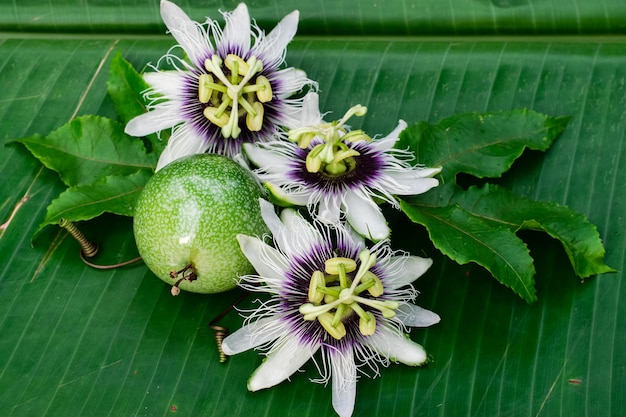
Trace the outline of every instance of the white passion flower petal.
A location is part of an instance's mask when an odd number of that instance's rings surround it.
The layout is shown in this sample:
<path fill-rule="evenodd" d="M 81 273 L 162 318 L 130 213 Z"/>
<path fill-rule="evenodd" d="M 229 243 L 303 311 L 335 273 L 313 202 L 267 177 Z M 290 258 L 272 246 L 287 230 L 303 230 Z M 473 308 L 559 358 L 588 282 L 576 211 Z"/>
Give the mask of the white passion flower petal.
<path fill-rule="evenodd" d="M 169 31 L 176 40 L 185 51 L 195 65 L 204 59 L 207 49 L 212 49 L 207 40 L 207 35 L 198 24 L 190 19 L 182 9 L 170 1 L 162 0 L 160 4 L 161 16 Z"/>
<path fill-rule="evenodd" d="M 298 69 L 292 67 L 279 70 L 274 73 L 274 78 L 284 86 L 285 91 L 299 91 L 305 87 L 305 86 L 309 85 L 311 81 L 307 77 L 305 72 L 299 69 Z M 290 94 L 286 94 L 280 97 L 283 98 L 287 98 Z"/>
<path fill-rule="evenodd" d="M 281 277 L 287 272 L 289 268 L 288 263 L 284 256 L 278 251 L 272 247 L 266 244 L 260 238 L 238 234 L 237 239 L 241 250 L 260 276 L 267 277 L 265 280 L 266 284 L 272 286 L 277 290 L 281 288 L 282 281 Z"/>
<path fill-rule="evenodd" d="M 239 56 L 244 56 L 248 53 L 250 46 L 251 31 L 250 24 L 250 17 L 247 7 L 244 3 L 240 3 L 233 12 L 224 14 L 226 22 L 221 41 L 217 48 L 222 49 L 234 48 Z"/>
<path fill-rule="evenodd" d="M 284 232 L 279 235 L 281 241 L 276 242 L 288 256 L 296 256 L 300 253 L 305 253 L 311 250 L 315 243 L 321 239 L 318 231 L 311 226 L 296 210 L 290 209 L 284 209 L 281 214 L 281 219 L 285 228 Z"/>
<path fill-rule="evenodd" d="M 339 223 L 341 214 L 341 195 L 329 195 L 319 201 L 319 206 L 317 215 L 317 219 L 327 224 L 335 224 Z"/>
<path fill-rule="evenodd" d="M 313 92 L 308 92 L 303 99 L 302 104 L 300 120 L 300 126 L 304 127 L 309 126 L 314 126 L 319 124 L 323 122 L 322 115 L 319 110 L 319 97 L 317 93 Z"/>
<path fill-rule="evenodd" d="M 182 121 L 182 116 L 172 109 L 166 108 L 162 108 L 139 115 L 128 122 L 125 128 L 125 133 L 132 136 L 139 137 L 145 136 L 161 130 L 168 129 Z"/>
<path fill-rule="evenodd" d="M 337 352 L 331 353 L 331 368 L 333 377 L 332 380 L 332 403 L 334 409 L 340 417 L 349 417 L 353 414 L 356 396 L 357 371 L 353 351 L 347 352 Z"/>
<path fill-rule="evenodd" d="M 347 221 L 358 233 L 375 242 L 389 237 L 390 231 L 385 218 L 382 213 L 378 205 L 370 199 L 362 197 L 357 192 L 351 191 L 346 193 L 345 198 L 345 204 L 347 215 Z"/>
<path fill-rule="evenodd" d="M 431 311 L 410 303 L 403 303 L 396 311 L 397 317 L 405 326 L 412 327 L 428 327 L 433 325 L 439 323 L 441 319 L 439 315 Z"/>
<path fill-rule="evenodd" d="M 390 150 L 394 146 L 398 139 L 401 132 L 407 128 L 407 124 L 404 120 L 400 119 L 396 127 L 393 131 L 383 138 L 375 141 L 376 147 L 381 151 L 385 151 Z"/>
<path fill-rule="evenodd" d="M 377 332 L 366 340 L 367 344 L 378 353 L 394 361 L 398 361 L 411 366 L 418 366 L 424 364 L 427 359 L 426 353 L 422 346 L 412 341 L 406 335 L 399 333 L 396 329 L 392 329 L 385 326 L 380 326 L 380 331 L 377 326 Z"/>
<path fill-rule="evenodd" d="M 144 80 L 150 85 L 153 92 L 161 95 L 174 97 L 175 96 L 180 96 L 182 90 L 185 86 L 187 81 L 187 77 L 183 75 L 178 71 L 174 70 L 170 70 L 166 71 L 153 71 L 144 73 L 143 76 Z"/>
<path fill-rule="evenodd" d="M 424 258 L 413 255 L 409 256 L 392 256 L 389 260 L 387 264 L 388 269 L 390 272 L 386 282 L 387 287 L 392 290 L 398 289 L 409 285 L 426 272 L 431 266 L 433 262 L 431 258 Z"/>
<path fill-rule="evenodd" d="M 437 174 L 441 171 L 441 168 L 418 168 L 409 171 L 401 170 L 386 170 L 385 172 L 396 185 L 395 189 L 393 192 L 398 195 L 414 195 L 421 194 L 439 185 L 439 181 L 436 179 L 431 177 Z"/>
<path fill-rule="evenodd" d="M 267 65 L 273 65 L 282 61 L 285 48 L 288 45 L 295 35 L 297 30 L 299 18 L 299 11 L 293 11 L 293 12 L 284 17 L 267 36 L 259 47 L 267 61 Z"/>
<path fill-rule="evenodd" d="M 234 355 L 263 345 L 277 338 L 285 331 L 282 323 L 272 317 L 268 317 L 259 319 L 239 329 L 225 338 L 222 343 L 222 349 L 226 355 Z"/>
<path fill-rule="evenodd" d="M 276 215 L 274 205 L 262 199 L 260 200 L 261 208 L 261 214 L 272 235 L 273 238 L 279 248 L 288 256 L 293 253 L 303 249 L 308 249 L 318 236 L 309 224 L 292 209 L 284 209 L 280 216 Z M 265 277 L 272 277 L 268 273 Z M 288 264 L 287 259 L 284 263 Z"/>
<path fill-rule="evenodd" d="M 275 236 L 282 233 L 283 227 L 282 222 L 280 218 L 276 213 L 274 205 L 267 201 L 263 199 L 259 199 L 261 215 L 265 223 L 268 227 L 271 233 Z"/>
<path fill-rule="evenodd" d="M 267 190 L 271 195 L 273 200 L 279 205 L 284 207 L 297 206 L 305 206 L 308 202 L 310 198 L 310 194 L 306 190 L 292 191 L 285 191 L 282 187 L 277 186 L 270 182 L 266 182 L 264 185 Z"/>
<path fill-rule="evenodd" d="M 273 169 L 279 169 L 284 168 L 285 170 L 289 160 L 282 154 L 274 151 L 271 147 L 263 146 L 260 144 L 252 144 L 248 143 L 243 145 L 244 152 L 251 162 L 257 166 L 271 167 Z"/>
<path fill-rule="evenodd" d="M 177 134 L 173 134 L 170 138 L 165 148 L 161 154 L 155 171 L 157 171 L 173 161 L 186 156 L 203 153 L 207 150 L 208 145 L 203 139 L 194 132 L 189 130 L 187 126 L 183 124 L 175 127 L 174 130 Z M 144 114 L 147 115 L 158 112 L 156 111 Z"/>
<path fill-rule="evenodd" d="M 252 375 L 248 382 L 248 389 L 251 391 L 256 391 L 274 386 L 288 378 L 305 364 L 315 353 L 319 349 L 320 344 L 313 345 L 300 343 L 297 336 L 287 335 L 282 337 L 278 343 L 268 354 L 267 358 Z"/>

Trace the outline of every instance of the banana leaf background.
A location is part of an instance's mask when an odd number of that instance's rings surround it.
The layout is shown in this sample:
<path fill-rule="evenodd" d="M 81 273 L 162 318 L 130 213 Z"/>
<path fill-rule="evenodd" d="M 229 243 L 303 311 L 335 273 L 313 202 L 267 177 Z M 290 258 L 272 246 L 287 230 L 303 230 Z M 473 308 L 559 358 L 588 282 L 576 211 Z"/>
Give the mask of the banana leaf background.
<path fill-rule="evenodd" d="M 442 315 L 441 323 L 431 328 L 414 330 L 410 336 L 426 348 L 432 361 L 421 369 L 392 364 L 375 379 L 360 379 L 354 416 L 621 416 L 626 410 L 626 286 L 622 285 L 626 244 L 626 151 L 623 146 L 626 126 L 626 0 L 368 0 L 277 1 L 255 0 L 248 3 L 252 17 L 267 30 L 292 9 L 300 9 L 300 29 L 287 54 L 287 63 L 301 68 L 320 84 L 320 107 L 338 117 L 355 103 L 369 106 L 368 116 L 354 125 L 372 134 L 387 134 L 400 119 L 435 122 L 454 113 L 527 108 L 555 116 L 572 116 L 567 129 L 547 153 L 527 152 L 499 182 L 522 196 L 569 205 L 596 224 L 607 250 L 606 263 L 619 271 L 578 281 L 560 244 L 543 234 L 521 233 L 536 261 L 538 301 L 528 305 L 477 265 L 457 266 L 432 247 L 425 232 L 398 213 L 394 221 L 393 245 L 435 259 L 432 269 L 417 282 L 418 304 Z M 318 375 L 313 365 L 273 389 L 250 394 L 245 387 L 247 379 L 263 358 L 251 351 L 220 362 L 209 322 L 240 295 L 239 291 L 207 296 L 184 293 L 177 297 L 141 263 L 109 271 L 94 270 L 81 263 L 77 243 L 61 228 L 50 226 L 33 238 L 48 205 L 64 188 L 56 173 L 45 169 L 24 147 L 11 140 L 37 133 L 46 134 L 80 114 L 116 115 L 106 89 L 109 62 L 118 50 L 138 69 L 158 59 L 173 43 L 160 20 L 157 0 L 0 0 L 0 211 L 0 401 L 0 416 L 333 416 L 330 388 L 308 381 Z M 131 219 L 107 215 L 79 225 L 101 248 L 100 263 L 113 263 L 136 257 Z M 176 1 L 196 21 L 236 7 L 235 1 Z M 236 329 L 242 319 L 233 311 L 221 323 Z"/>

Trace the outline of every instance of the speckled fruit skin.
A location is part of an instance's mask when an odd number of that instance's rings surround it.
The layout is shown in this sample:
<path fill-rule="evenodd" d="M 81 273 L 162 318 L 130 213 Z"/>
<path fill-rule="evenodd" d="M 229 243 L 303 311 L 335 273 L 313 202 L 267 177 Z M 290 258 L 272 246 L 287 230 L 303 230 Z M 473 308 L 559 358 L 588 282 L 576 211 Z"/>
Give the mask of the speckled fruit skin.
<path fill-rule="evenodd" d="M 134 217 L 134 235 L 139 252 L 146 264 L 156 276 L 173 286 L 177 280 L 170 277 L 170 271 L 179 271 L 189 264 L 193 265 L 198 278 L 191 282 L 184 280 L 177 286 L 182 290 L 198 293 L 215 293 L 230 290 L 236 286 L 238 276 L 254 273 L 254 269 L 240 250 L 235 235 L 240 234 L 261 236 L 268 231 L 260 213 L 259 199 L 262 195 L 262 191 L 249 172 L 233 161 L 223 156 L 202 154 L 176 160 L 159 171 L 148 181 L 137 202 Z"/>

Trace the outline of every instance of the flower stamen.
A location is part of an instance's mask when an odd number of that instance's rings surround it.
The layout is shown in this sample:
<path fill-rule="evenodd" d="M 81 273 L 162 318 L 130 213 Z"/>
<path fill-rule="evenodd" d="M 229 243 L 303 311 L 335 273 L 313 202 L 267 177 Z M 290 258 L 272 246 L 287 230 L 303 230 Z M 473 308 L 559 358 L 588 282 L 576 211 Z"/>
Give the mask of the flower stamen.
<path fill-rule="evenodd" d="M 205 60 L 205 69 L 211 74 L 203 74 L 199 76 L 198 98 L 201 103 L 209 105 L 204 109 L 204 116 L 212 123 L 220 127 L 225 138 L 236 138 L 241 134 L 240 117 L 246 116 L 246 126 L 250 131 L 257 132 L 263 128 L 264 112 L 263 104 L 272 101 L 273 93 L 269 80 L 264 76 L 259 74 L 263 69 L 263 63 L 253 55 L 246 61 L 234 54 L 228 54 L 223 61 L 218 55 L 214 55 L 209 59 Z M 256 76 L 254 82 L 250 81 Z M 214 93 L 219 92 L 221 96 Z"/>
<path fill-rule="evenodd" d="M 319 322 L 330 335 L 334 338 L 338 340 L 342 339 L 347 333 L 344 325 L 340 320 L 337 325 L 333 325 L 334 315 L 328 312 L 326 312 L 317 317 Z"/>
<path fill-rule="evenodd" d="M 360 156 L 359 152 L 349 147 L 346 143 L 354 143 L 360 141 L 372 141 L 362 130 L 350 131 L 343 125 L 353 116 L 362 116 L 366 114 L 367 108 L 361 105 L 357 105 L 349 109 L 341 120 L 330 123 L 323 123 L 315 126 L 293 129 L 288 134 L 288 140 L 296 142 L 301 149 L 306 149 L 315 138 L 319 138 L 324 142 L 314 146 L 306 156 L 306 168 L 308 172 L 314 173 L 321 172 L 329 176 L 339 176 L 351 172 L 356 166 L 355 157 Z"/>
<path fill-rule="evenodd" d="M 343 320 L 355 312 L 359 317 L 359 332 L 366 336 L 374 334 L 376 327 L 376 321 L 373 313 L 364 309 L 362 305 L 379 311 L 386 318 L 391 318 L 396 315 L 395 311 L 399 306 L 399 302 L 376 299 L 384 293 L 382 281 L 370 270 L 377 262 L 376 254 L 365 249 L 358 254 L 360 265 L 354 259 L 343 257 L 334 257 L 326 260 L 324 264 L 324 272 L 317 270 L 311 275 L 308 292 L 308 302 L 303 304 L 298 308 L 304 320 L 312 321 L 317 319 L 325 330 L 336 339 L 341 339 L 346 333 Z M 373 299 L 360 296 L 366 290 Z M 339 285 L 327 285 L 338 281 Z M 348 275 L 357 272 L 352 276 Z"/>

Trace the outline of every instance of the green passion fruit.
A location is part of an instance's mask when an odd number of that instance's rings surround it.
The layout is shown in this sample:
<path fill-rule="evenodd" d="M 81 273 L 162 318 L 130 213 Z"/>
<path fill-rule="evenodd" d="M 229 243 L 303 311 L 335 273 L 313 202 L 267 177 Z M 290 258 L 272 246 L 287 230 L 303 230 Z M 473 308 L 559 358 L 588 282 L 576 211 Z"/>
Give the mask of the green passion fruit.
<path fill-rule="evenodd" d="M 197 293 L 217 293 L 235 288 L 238 276 L 254 273 L 254 269 L 240 249 L 236 238 L 237 234 L 261 236 L 268 231 L 260 213 L 259 199 L 264 194 L 251 173 L 232 160 L 220 155 L 200 154 L 178 159 L 161 169 L 148 181 L 137 202 L 134 215 L 134 235 L 139 252 L 145 263 L 155 275 L 172 286 L 172 295 L 178 295 L 179 289 Z"/>

